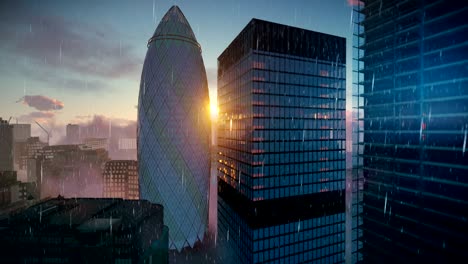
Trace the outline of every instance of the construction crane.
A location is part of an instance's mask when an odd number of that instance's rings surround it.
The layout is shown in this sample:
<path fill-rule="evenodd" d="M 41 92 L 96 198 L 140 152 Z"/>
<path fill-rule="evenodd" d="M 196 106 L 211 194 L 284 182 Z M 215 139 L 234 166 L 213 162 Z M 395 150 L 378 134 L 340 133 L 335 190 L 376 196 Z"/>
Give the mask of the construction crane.
<path fill-rule="evenodd" d="M 47 145 L 51 145 L 49 143 L 50 134 L 49 131 L 48 131 L 36 121 L 35 122 L 47 135 Z"/>

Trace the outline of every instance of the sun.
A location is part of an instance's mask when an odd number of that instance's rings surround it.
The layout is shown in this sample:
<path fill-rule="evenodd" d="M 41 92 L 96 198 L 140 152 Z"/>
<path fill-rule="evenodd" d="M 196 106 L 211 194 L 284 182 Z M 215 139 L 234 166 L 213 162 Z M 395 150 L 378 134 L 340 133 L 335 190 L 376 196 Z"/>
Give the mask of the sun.
<path fill-rule="evenodd" d="M 216 102 L 212 101 L 210 103 L 210 112 L 211 118 L 213 121 L 217 119 L 219 111 L 219 109 Z"/>

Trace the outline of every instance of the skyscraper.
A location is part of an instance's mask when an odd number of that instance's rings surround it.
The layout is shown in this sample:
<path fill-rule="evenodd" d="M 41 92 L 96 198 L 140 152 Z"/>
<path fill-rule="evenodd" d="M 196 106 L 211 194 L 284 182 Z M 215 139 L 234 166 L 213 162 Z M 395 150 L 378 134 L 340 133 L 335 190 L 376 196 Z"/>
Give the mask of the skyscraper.
<path fill-rule="evenodd" d="M 466 148 L 468 125 L 468 29 L 467 25 L 468 5 L 462 1 L 370 1 L 364 1 L 357 7 L 355 32 L 354 63 L 356 67 L 355 88 L 357 120 L 358 127 L 355 146 L 358 171 L 364 175 L 363 207 L 360 219 L 362 236 L 358 243 L 363 243 L 362 258 L 367 263 L 442 263 L 466 261 L 468 254 L 466 247 L 468 243 L 468 154 Z"/>
<path fill-rule="evenodd" d="M 155 32 L 148 42 L 148 49 L 145 60 L 141 79 L 138 108 L 138 135 L 137 146 L 138 150 L 140 197 L 149 201 L 163 204 L 165 209 L 164 218 L 170 230 L 170 248 L 180 250 L 185 247 L 191 247 L 198 241 L 202 241 L 207 227 L 208 213 L 208 190 L 210 167 L 209 149 L 210 145 L 209 139 L 210 131 L 208 88 L 206 74 L 201 54 L 201 49 L 186 18 L 177 6 L 172 6 L 162 19 Z"/>
<path fill-rule="evenodd" d="M 218 58 L 218 100 L 220 108 L 218 138 L 218 240 L 230 260 L 243 263 L 274 262 L 292 263 L 318 261 L 333 263 L 344 262 L 345 200 L 345 60 L 346 42 L 344 38 L 260 20 L 253 19 Z"/>

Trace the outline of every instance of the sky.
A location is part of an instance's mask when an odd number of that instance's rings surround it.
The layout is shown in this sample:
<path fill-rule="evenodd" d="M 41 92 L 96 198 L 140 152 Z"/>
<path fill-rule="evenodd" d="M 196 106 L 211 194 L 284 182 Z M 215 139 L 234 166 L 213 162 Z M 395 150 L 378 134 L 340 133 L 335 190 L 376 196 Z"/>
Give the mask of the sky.
<path fill-rule="evenodd" d="M 46 139 L 45 133 L 33 122 L 39 122 L 52 133 L 51 143 L 59 142 L 65 133 L 65 125 L 69 123 L 88 125 L 98 119 L 108 121 L 117 126 L 133 126 L 137 117 L 137 101 L 142 67 L 147 49 L 147 41 L 152 35 L 160 20 L 172 5 L 178 5 L 191 25 L 196 37 L 202 48 L 202 54 L 207 73 L 211 101 L 216 102 L 216 86 L 217 58 L 252 18 L 256 18 L 347 38 L 347 109 L 351 108 L 351 43 L 352 33 L 351 20 L 352 0 L 221 0 L 180 0 L 176 1 L 148 0 L 131 1 L 123 0 L 80 1 L 62 0 L 4 1 L 0 2 L 0 85 L 0 116 L 7 120 L 12 116 L 12 122 L 32 123 L 33 135 Z"/>

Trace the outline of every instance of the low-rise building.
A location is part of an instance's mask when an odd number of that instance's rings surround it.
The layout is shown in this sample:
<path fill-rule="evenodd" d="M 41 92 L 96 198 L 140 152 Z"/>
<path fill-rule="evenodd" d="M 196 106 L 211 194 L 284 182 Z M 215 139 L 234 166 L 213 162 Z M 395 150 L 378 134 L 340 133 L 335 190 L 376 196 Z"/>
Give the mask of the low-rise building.
<path fill-rule="evenodd" d="M 131 160 L 114 160 L 108 161 L 105 165 L 103 174 L 104 182 L 104 197 L 109 198 L 139 199 L 138 165 L 137 161 Z"/>
<path fill-rule="evenodd" d="M 58 198 L 46 200 L 29 207 L 14 211 L 0 219 L 0 251 L 2 262 L 7 263 L 148 263 L 168 263 L 168 230 L 163 221 L 163 206 L 143 200 L 133 201 L 118 199 L 105 199 L 81 198 L 65 199 L 59 196 Z"/>

